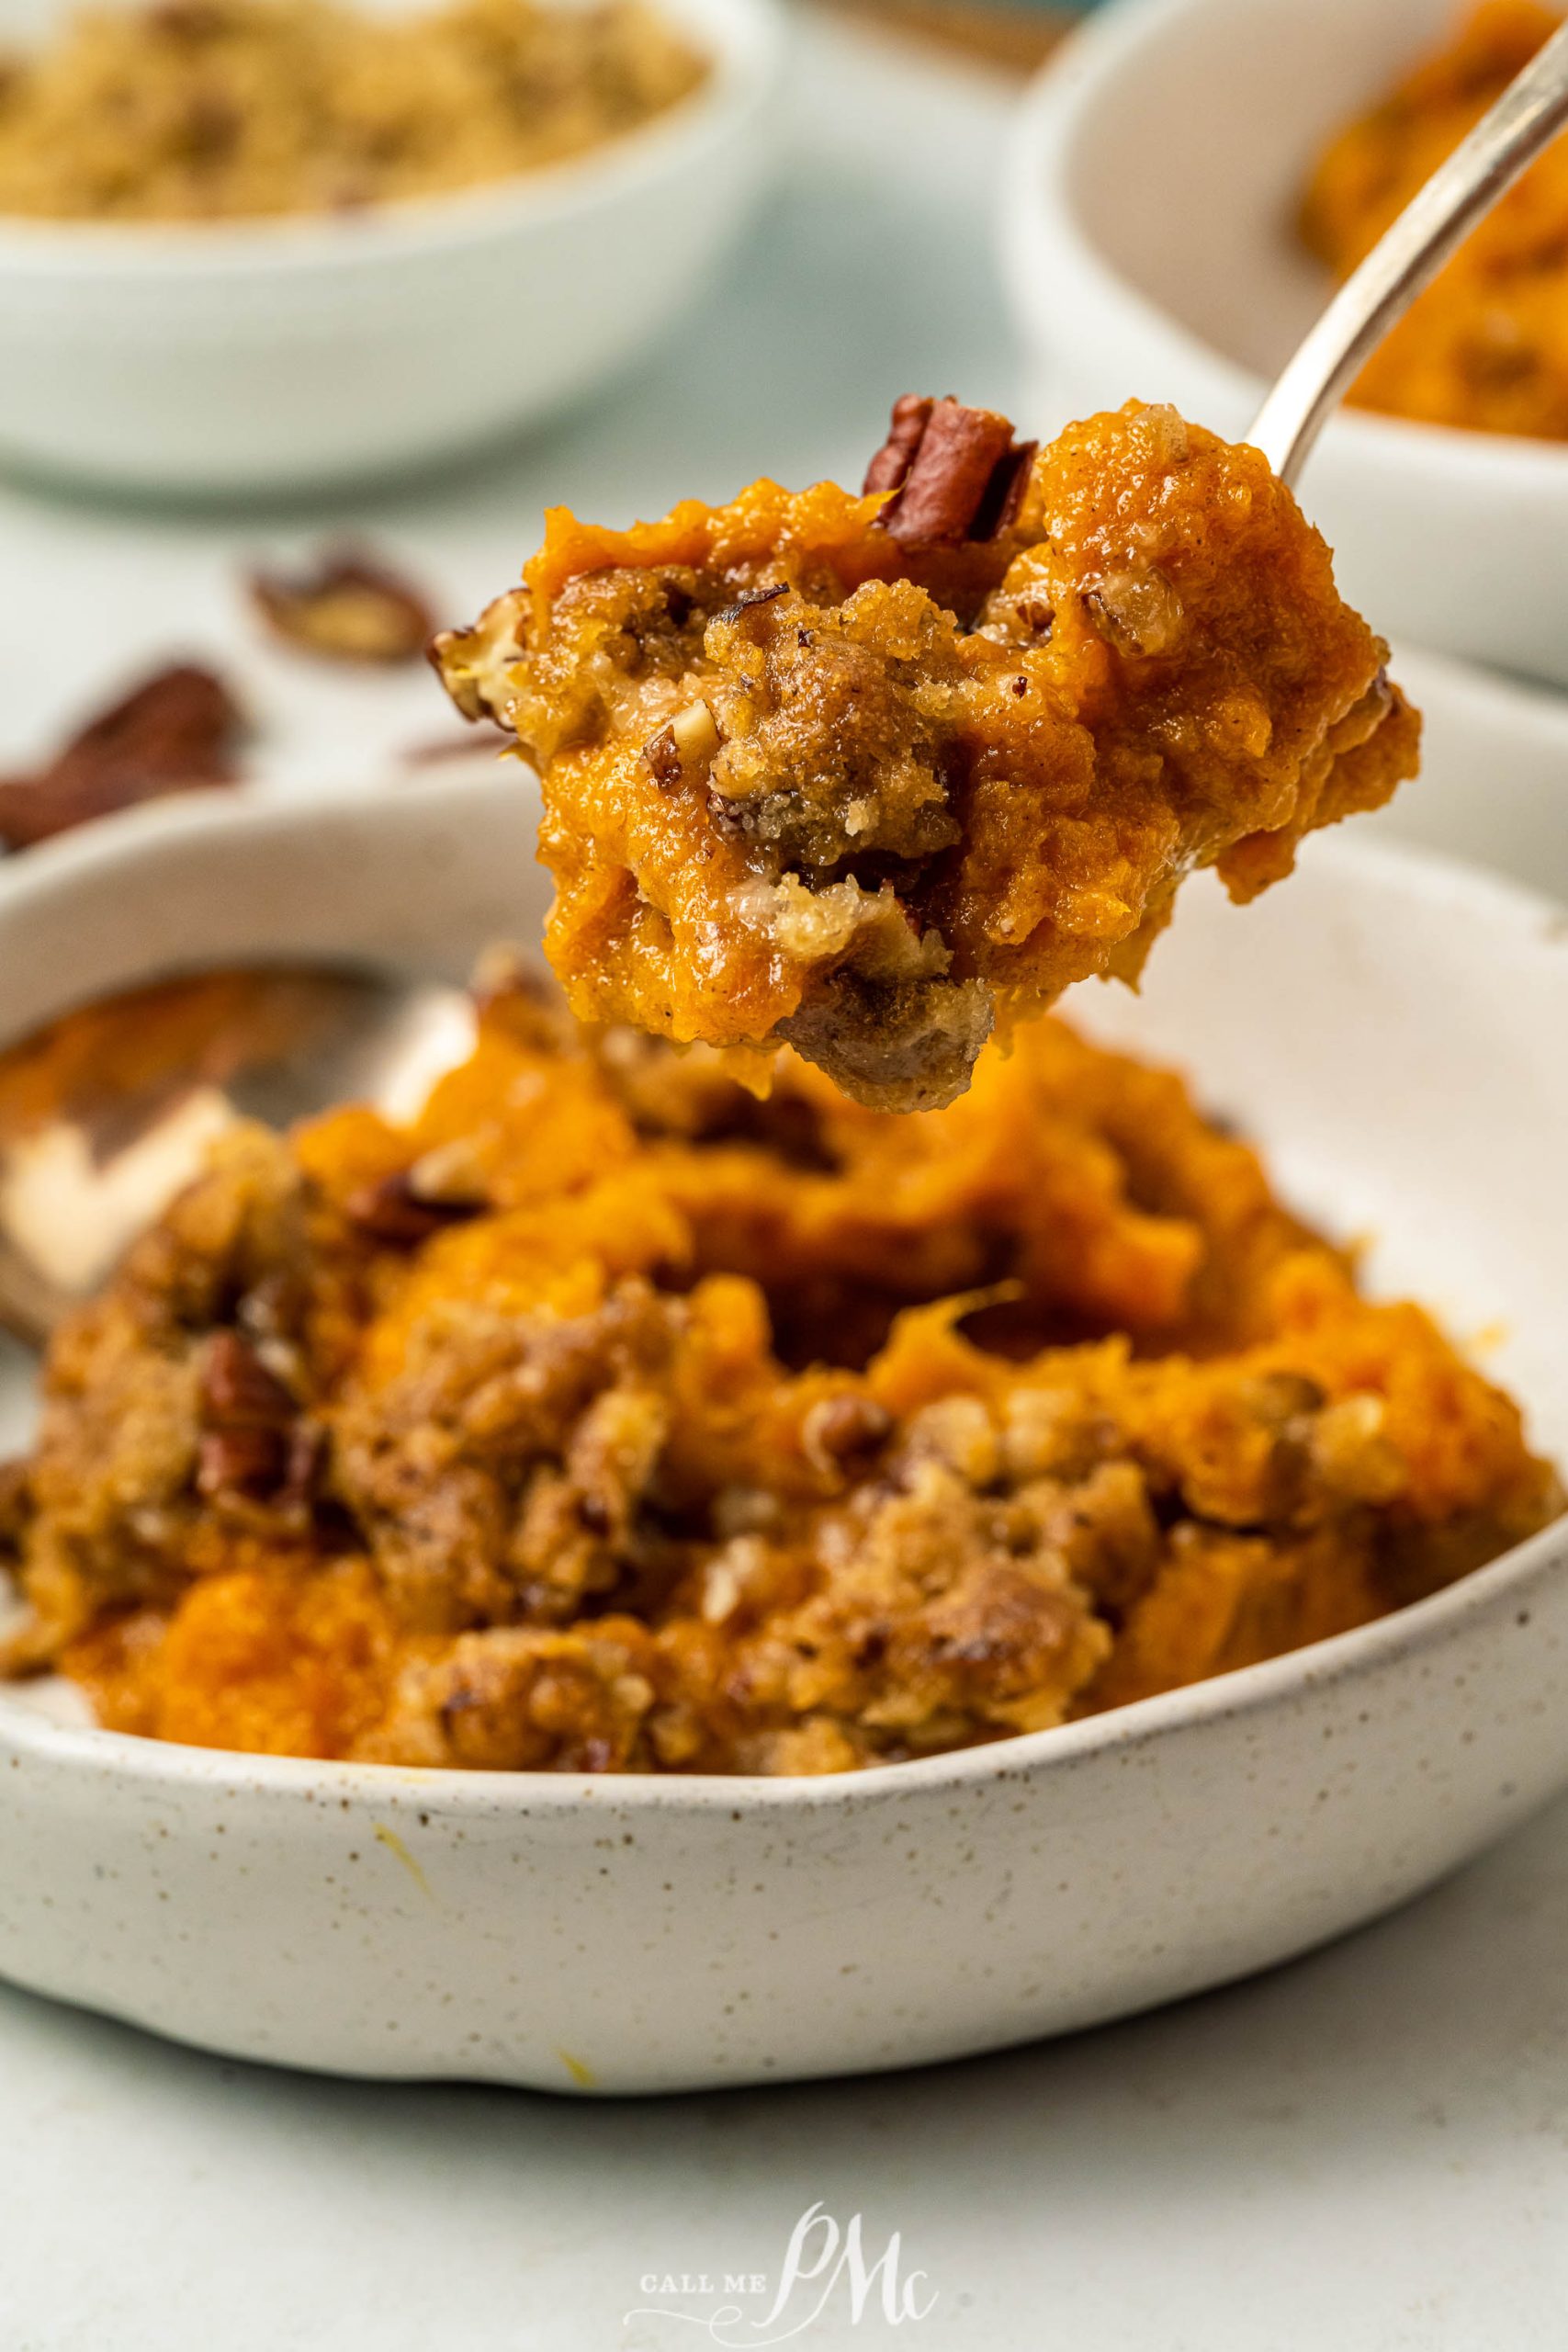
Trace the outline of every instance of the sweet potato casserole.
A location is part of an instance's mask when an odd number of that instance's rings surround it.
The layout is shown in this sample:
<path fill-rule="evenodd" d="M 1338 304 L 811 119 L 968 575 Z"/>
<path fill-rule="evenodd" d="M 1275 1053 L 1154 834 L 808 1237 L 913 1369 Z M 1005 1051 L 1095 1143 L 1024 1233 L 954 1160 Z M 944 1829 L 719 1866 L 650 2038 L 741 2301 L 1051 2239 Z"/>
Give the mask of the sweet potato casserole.
<path fill-rule="evenodd" d="M 520 975 L 490 989 L 475 1052 L 405 1130 L 351 1106 L 286 1138 L 243 1128 L 51 1351 L 39 1442 L 5 1485 L 4 1539 L 28 1607 L 4 1660 L 12 1675 L 63 1670 L 113 1726 L 185 1743 L 428 1766 L 763 1773 L 832 1772 L 1031 1732 L 1248 1663 L 1376 1617 L 1450 1581 L 1545 1522 L 1560 1500 L 1512 1406 L 1416 1306 L 1367 1301 L 1348 1259 L 1279 1204 L 1251 1148 L 1197 1111 L 1178 1078 L 1089 1045 L 1054 1017 L 1027 1025 L 951 1108 L 908 1120 L 849 1102 L 821 1072 L 787 1054 L 760 1102 L 701 1047 L 684 1057 L 625 1027 L 586 1035 Z"/>
<path fill-rule="evenodd" d="M 1362 405 L 1429 422 L 1550 439 L 1568 438 L 1568 147 L 1559 141 L 1495 205 L 1450 263 L 1380 345 L 1350 394 Z M 1416 66 L 1382 100 L 1337 135 L 1319 159 L 1305 194 L 1301 224 L 1307 243 L 1338 275 L 1347 276 L 1559 25 L 1562 16 L 1530 0 L 1483 0 L 1444 45 Z"/>
<path fill-rule="evenodd" d="M 491 182 L 570 158 L 629 131 L 676 104 L 702 82 L 707 67 L 682 37 L 639 0 L 567 7 L 543 0 L 454 0 L 417 14 L 362 12 L 337 0 L 151 0 L 151 6 L 95 7 L 71 18 L 52 43 L 0 54 L 0 212 L 62 219 L 203 220 L 345 209 Z"/>
<path fill-rule="evenodd" d="M 1163 408 L 1134 406 L 1074 426 L 1039 457 L 992 413 L 913 398 L 901 401 L 862 497 L 824 483 L 796 495 L 761 481 L 726 508 L 685 503 L 661 522 L 614 533 L 552 513 L 544 548 L 474 628 L 437 640 L 439 666 L 460 707 L 510 728 L 540 770 L 546 804 L 540 852 L 558 886 L 546 950 L 579 1016 L 740 1050 L 790 1044 L 865 1104 L 901 1111 L 940 1106 L 962 1091 L 986 1039 L 1092 973 L 1134 978 L 1188 870 L 1213 864 L 1239 899 L 1285 875 L 1304 831 L 1383 800 L 1415 766 L 1416 721 L 1382 673 L 1386 648 L 1335 591 L 1328 550 L 1257 450 L 1228 446 Z"/>

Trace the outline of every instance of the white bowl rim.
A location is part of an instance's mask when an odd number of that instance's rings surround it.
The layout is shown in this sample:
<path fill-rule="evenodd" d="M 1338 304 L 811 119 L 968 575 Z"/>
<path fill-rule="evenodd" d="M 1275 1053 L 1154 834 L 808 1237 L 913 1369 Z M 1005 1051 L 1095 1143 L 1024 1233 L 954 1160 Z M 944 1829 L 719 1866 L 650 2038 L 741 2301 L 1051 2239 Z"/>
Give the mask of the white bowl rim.
<path fill-rule="evenodd" d="M 175 279 L 281 270 L 318 272 L 408 258 L 536 230 L 553 230 L 656 184 L 762 108 L 780 77 L 786 37 L 779 0 L 657 0 L 660 8 L 707 51 L 709 71 L 703 84 L 662 113 L 613 139 L 552 164 L 447 191 L 383 202 L 346 214 L 307 213 L 207 221 L 102 221 L 0 214 L 0 277 L 116 276 Z"/>
<path fill-rule="evenodd" d="M 1211 0 L 1112 0 L 1112 5 L 1082 19 L 1040 70 L 1023 95 L 1010 131 L 1001 186 L 1001 242 L 1006 274 L 1020 309 L 1038 311 L 1046 257 L 1051 277 L 1067 274 L 1084 286 L 1086 298 L 1181 347 L 1190 360 L 1209 369 L 1237 405 L 1260 406 L 1268 381 L 1221 350 L 1131 282 L 1085 232 L 1071 196 L 1071 174 L 1083 114 L 1113 88 L 1124 64 L 1151 37 L 1203 11 Z M 1568 464 L 1568 444 L 1438 424 L 1341 404 L 1328 429 L 1336 441 L 1353 449 L 1367 465 L 1402 465 L 1427 475 L 1467 473 L 1479 484 L 1524 496 L 1548 480 L 1560 486 Z"/>
<path fill-rule="evenodd" d="M 1035 1774 L 1108 1752 L 1126 1753 L 1214 1720 L 1244 1717 L 1310 1691 L 1362 1678 L 1419 1650 L 1435 1649 L 1470 1616 L 1521 1603 L 1545 1577 L 1568 1570 L 1568 1514 L 1438 1591 L 1364 1625 L 1267 1660 L 1045 1731 L 1011 1736 L 983 1746 L 818 1778 L 636 1773 L 608 1775 L 402 1767 L 193 1747 L 107 1730 L 57 1725 L 0 1684 L 0 1733 L 17 1751 L 62 1767 L 112 1770 L 151 1786 L 198 1785 L 223 1791 L 242 1782 L 255 1794 L 387 1802 L 405 1793 L 446 1815 L 549 1811 L 592 1800 L 618 1806 L 694 1811 L 844 1807 Z M 80 877 L 192 835 L 231 833 L 240 839 L 307 826 L 322 816 L 386 805 L 385 797 L 355 785 L 299 801 L 214 793 L 151 803 L 43 844 L 0 866 L 0 925 L 9 903 L 55 896 Z M 1338 865 L 1521 938 L 1559 935 L 1564 910 L 1554 899 L 1461 860 L 1404 842 L 1323 836 L 1310 846 L 1314 863 Z M 445 787 L 434 778 L 398 797 L 438 799 Z"/>

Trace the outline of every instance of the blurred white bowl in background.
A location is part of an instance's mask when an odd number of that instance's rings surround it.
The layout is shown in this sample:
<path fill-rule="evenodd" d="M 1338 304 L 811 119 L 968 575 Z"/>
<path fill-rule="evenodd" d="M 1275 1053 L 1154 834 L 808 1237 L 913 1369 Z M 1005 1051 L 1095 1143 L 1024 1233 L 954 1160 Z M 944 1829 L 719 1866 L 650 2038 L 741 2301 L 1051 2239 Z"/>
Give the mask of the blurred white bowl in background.
<path fill-rule="evenodd" d="M 36 469 L 140 490 L 214 492 L 280 491 L 373 477 L 446 454 L 538 417 L 619 368 L 670 322 L 746 224 L 772 159 L 784 34 L 774 0 L 659 0 L 713 62 L 710 80 L 666 116 L 568 163 L 457 193 L 344 215 L 210 224 L 106 224 L 0 219 L 0 455 Z M 0 0 L 0 37 L 40 37 L 39 0 Z M 44 15 L 63 15 L 72 0 L 48 0 Z"/>
<path fill-rule="evenodd" d="M 1006 185 L 1002 242 L 1013 309 L 1034 364 L 1036 402 L 1055 423 L 1135 397 L 1170 400 L 1191 418 L 1234 437 L 1245 435 L 1266 385 L 1332 290 L 1325 274 L 1293 239 L 1293 204 L 1322 141 L 1450 27 L 1454 0 L 1121 0 L 1077 32 L 1033 86 L 1019 117 Z M 1302 502 L 1336 548 L 1340 584 L 1382 630 L 1568 684 L 1568 446 L 1422 424 L 1350 409 L 1332 422 L 1304 478 Z"/>

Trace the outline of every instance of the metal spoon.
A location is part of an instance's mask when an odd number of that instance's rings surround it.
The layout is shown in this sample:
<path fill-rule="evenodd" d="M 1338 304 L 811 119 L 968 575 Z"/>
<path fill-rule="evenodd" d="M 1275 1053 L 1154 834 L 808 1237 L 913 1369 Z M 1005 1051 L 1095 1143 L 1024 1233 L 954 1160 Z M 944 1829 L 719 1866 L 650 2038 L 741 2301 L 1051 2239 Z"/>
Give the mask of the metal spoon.
<path fill-rule="evenodd" d="M 30 1345 L 40 1345 L 67 1309 L 95 1293 L 127 1249 L 199 1170 L 213 1138 L 241 1118 L 281 1128 L 346 1101 L 371 1102 L 395 1118 L 412 1115 L 436 1076 L 467 1057 L 474 1042 L 474 1005 L 462 990 L 363 971 L 292 967 L 208 972 L 130 991 L 69 1014 L 0 1056 L 0 1324 Z"/>
<path fill-rule="evenodd" d="M 1373 350 L 1477 223 L 1568 122 L 1568 28 L 1567 23 L 1556 31 L 1400 214 L 1339 290 L 1285 367 L 1266 398 L 1248 435 L 1283 481 L 1293 487 L 1326 419 Z"/>

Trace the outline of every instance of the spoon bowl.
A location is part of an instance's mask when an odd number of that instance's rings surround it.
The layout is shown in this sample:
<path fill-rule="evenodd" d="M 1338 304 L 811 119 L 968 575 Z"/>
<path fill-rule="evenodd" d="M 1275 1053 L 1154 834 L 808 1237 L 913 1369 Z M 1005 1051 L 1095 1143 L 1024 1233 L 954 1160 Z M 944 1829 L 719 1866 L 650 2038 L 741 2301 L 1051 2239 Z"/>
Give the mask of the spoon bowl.
<path fill-rule="evenodd" d="M 95 1293 L 132 1242 L 198 1172 L 211 1143 L 227 1128 L 246 1118 L 282 1129 L 345 1100 L 366 1100 L 393 1116 L 417 1106 L 435 1077 L 465 1057 L 475 1035 L 471 1004 L 458 989 L 379 972 L 296 965 L 205 971 L 122 992 L 72 1011 L 0 1053 L 0 1322 L 26 1343 L 40 1345 L 65 1312 Z"/>

